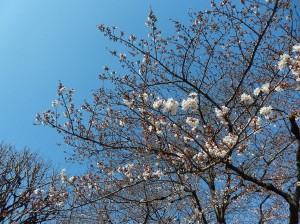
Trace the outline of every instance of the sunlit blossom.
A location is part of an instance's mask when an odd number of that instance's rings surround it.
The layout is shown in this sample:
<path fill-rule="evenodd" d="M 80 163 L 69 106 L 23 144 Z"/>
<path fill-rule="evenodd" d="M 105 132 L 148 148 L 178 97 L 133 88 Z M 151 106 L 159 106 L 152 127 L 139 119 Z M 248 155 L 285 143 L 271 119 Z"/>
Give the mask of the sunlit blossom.
<path fill-rule="evenodd" d="M 241 96 L 241 101 L 247 105 L 249 105 L 253 103 L 254 101 L 252 97 L 250 95 L 243 93 Z"/>
<path fill-rule="evenodd" d="M 265 106 L 261 108 L 260 108 L 259 112 L 260 114 L 265 116 L 267 119 L 269 115 L 271 115 L 273 107 L 272 109 L 272 106 Z"/>
<path fill-rule="evenodd" d="M 225 107 L 227 106 L 222 106 L 221 109 L 215 108 L 215 113 L 217 117 L 221 118 L 229 113 L 229 108 Z"/>
<path fill-rule="evenodd" d="M 151 176 L 151 174 L 147 171 L 145 171 L 142 175 L 142 176 L 144 180 L 148 180 Z"/>
<path fill-rule="evenodd" d="M 196 97 L 198 95 L 195 93 L 190 93 L 189 96 L 190 97 L 185 100 L 185 98 L 182 102 L 182 109 L 185 110 L 192 109 L 192 111 L 196 111 L 198 108 L 198 101 Z"/>
<path fill-rule="evenodd" d="M 261 91 L 262 90 L 258 87 L 254 89 L 253 93 L 256 97 L 257 96 L 260 94 Z"/>
<path fill-rule="evenodd" d="M 147 93 L 143 93 L 142 96 L 143 99 L 146 103 L 148 100 L 148 94 Z"/>
<path fill-rule="evenodd" d="M 297 53 L 298 55 L 300 52 L 300 44 L 296 45 L 294 45 L 293 48 L 293 52 Z"/>
<path fill-rule="evenodd" d="M 226 146 L 230 148 L 234 146 L 237 142 L 238 138 L 238 136 L 231 134 L 230 134 L 226 136 L 222 139 L 222 141 Z"/>
<path fill-rule="evenodd" d="M 158 129 L 156 132 L 157 135 L 162 135 L 163 134 L 162 130 Z"/>
<path fill-rule="evenodd" d="M 186 122 L 186 123 L 192 127 L 193 128 L 197 128 L 199 124 L 199 119 L 198 119 L 191 117 L 187 117 Z"/>
<path fill-rule="evenodd" d="M 270 84 L 269 83 L 265 83 L 261 88 L 261 91 L 264 93 L 269 93 Z"/>
<path fill-rule="evenodd" d="M 67 182 L 66 169 L 62 169 L 60 174 L 61 176 L 61 181 L 63 184 L 66 180 Z"/>
<path fill-rule="evenodd" d="M 125 123 L 124 120 L 120 120 L 119 122 L 119 126 L 124 127 Z"/>
<path fill-rule="evenodd" d="M 153 129 L 153 126 L 151 124 L 148 128 L 148 129 L 151 133 Z"/>
<path fill-rule="evenodd" d="M 156 109 L 157 109 L 163 105 L 164 104 L 164 100 L 162 99 L 157 98 L 154 102 L 153 104 L 153 108 Z"/>
<path fill-rule="evenodd" d="M 219 148 L 213 141 L 206 140 L 205 143 L 206 150 L 208 151 L 210 155 L 214 157 L 218 157 L 223 158 L 226 154 L 227 151 L 223 148 Z"/>
<path fill-rule="evenodd" d="M 277 92 L 281 92 L 285 90 L 283 89 L 280 85 L 276 87 L 275 90 Z"/>
<path fill-rule="evenodd" d="M 68 181 L 71 183 L 75 183 L 73 182 L 77 179 L 76 178 L 75 176 L 71 176 Z"/>
<path fill-rule="evenodd" d="M 166 112 L 170 112 L 172 116 L 176 115 L 178 108 L 178 102 L 175 100 L 171 98 L 169 98 L 166 102 L 165 101 L 163 106 L 164 108 L 165 113 Z"/>
<path fill-rule="evenodd" d="M 284 71 L 284 70 L 287 66 L 290 59 L 290 56 L 287 54 L 285 54 L 280 57 L 280 61 L 278 63 L 278 68 L 281 70 L 279 71 Z"/>

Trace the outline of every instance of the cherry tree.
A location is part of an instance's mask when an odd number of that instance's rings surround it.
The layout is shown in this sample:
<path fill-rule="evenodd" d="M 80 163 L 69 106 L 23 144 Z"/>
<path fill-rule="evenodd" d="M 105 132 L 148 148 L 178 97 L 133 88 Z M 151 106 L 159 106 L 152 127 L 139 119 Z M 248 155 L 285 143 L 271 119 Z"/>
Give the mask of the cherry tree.
<path fill-rule="evenodd" d="M 128 35 L 114 27 L 99 25 L 99 30 L 112 41 L 124 47 L 124 51 L 110 50 L 111 55 L 120 62 L 120 72 L 105 65 L 103 74 L 99 75 L 99 89 L 93 92 L 93 100 L 76 107 L 73 97 L 74 89 L 68 89 L 60 82 L 58 89 L 58 97 L 52 104 L 53 108 L 37 115 L 37 123 L 52 127 L 64 136 L 64 142 L 73 148 L 72 160 L 83 161 L 90 165 L 89 172 L 82 176 L 69 176 L 63 174 L 64 184 L 69 190 L 70 195 L 67 206 L 73 219 L 87 220 L 91 223 L 101 221 L 109 223 L 131 222 L 138 223 L 174 223 L 239 223 L 243 222 L 256 223 L 299 223 L 300 171 L 300 133 L 297 121 L 300 116 L 300 57 L 298 4 L 288 0 L 212 1 L 211 8 L 204 11 L 189 13 L 190 25 L 173 21 L 176 32 L 170 36 L 165 36 L 158 26 L 158 20 L 151 9 L 145 24 L 150 30 L 147 37 L 139 38 L 133 34 Z"/>
<path fill-rule="evenodd" d="M 40 223 L 54 219 L 58 214 L 61 207 L 65 200 L 66 193 L 60 188 L 60 176 L 51 171 L 52 169 L 49 163 L 45 162 L 34 153 L 27 149 L 18 152 L 13 146 L 1 144 L 0 147 L 0 197 L 0 223 Z"/>

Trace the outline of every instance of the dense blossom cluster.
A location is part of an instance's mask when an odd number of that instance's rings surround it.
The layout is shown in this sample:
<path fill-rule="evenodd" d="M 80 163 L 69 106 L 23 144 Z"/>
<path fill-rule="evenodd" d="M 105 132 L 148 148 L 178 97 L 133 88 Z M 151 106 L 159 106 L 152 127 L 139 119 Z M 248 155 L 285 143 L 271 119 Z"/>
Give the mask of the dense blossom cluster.
<path fill-rule="evenodd" d="M 290 57 L 288 54 L 285 54 L 280 57 L 280 62 L 279 60 L 278 66 L 280 70 L 280 71 L 284 71 L 285 69 L 288 65 L 291 58 Z"/>
<path fill-rule="evenodd" d="M 228 134 L 230 135 L 225 136 L 222 140 L 225 145 L 229 148 L 231 148 L 236 144 L 238 140 L 238 136 L 232 134 Z"/>
<path fill-rule="evenodd" d="M 162 99 L 157 98 L 154 102 L 153 104 L 153 108 L 156 109 L 160 107 L 164 104 L 164 100 Z"/>
<path fill-rule="evenodd" d="M 205 147 L 207 152 L 210 156 L 218 158 L 222 158 L 225 157 L 226 153 L 227 153 L 227 149 L 226 149 L 223 147 L 218 147 L 214 142 L 210 140 L 206 140 L 205 143 Z"/>
<path fill-rule="evenodd" d="M 241 96 L 241 101 L 245 103 L 247 105 L 251 105 L 254 101 L 252 97 L 250 95 L 243 93 Z"/>
<path fill-rule="evenodd" d="M 162 99 L 157 98 L 154 102 L 153 104 L 153 108 L 156 109 L 161 108 L 159 107 L 163 107 L 164 112 L 170 112 L 170 113 L 172 116 L 176 115 L 178 108 L 179 103 L 175 100 L 172 98 L 170 98 L 166 101 Z"/>
<path fill-rule="evenodd" d="M 179 104 L 178 101 L 177 101 L 172 98 L 168 98 L 166 101 L 162 99 L 158 98 L 154 101 L 153 106 L 153 108 L 156 109 L 163 107 L 164 112 L 170 112 L 170 114 L 174 116 L 175 114 L 176 116 L 178 108 Z M 181 107 L 184 111 L 191 109 L 192 111 L 196 111 L 198 107 L 197 93 L 190 93 L 188 98 L 183 100 L 182 99 Z"/>
<path fill-rule="evenodd" d="M 178 108 L 178 102 L 175 100 L 171 98 L 170 98 L 165 102 L 164 103 L 164 112 L 170 112 L 172 116 L 176 115 Z"/>
<path fill-rule="evenodd" d="M 272 106 L 265 106 L 263 107 L 259 110 L 259 112 L 260 114 L 265 116 L 265 118 L 269 118 L 269 114 L 270 116 L 272 113 L 272 108 L 273 110 Z"/>
<path fill-rule="evenodd" d="M 222 118 L 228 114 L 229 112 L 229 108 L 225 107 L 227 106 L 222 106 L 221 109 L 215 108 L 215 113 L 218 118 Z"/>
<path fill-rule="evenodd" d="M 281 72 L 284 72 L 287 67 L 291 70 L 298 85 L 296 90 L 300 89 L 300 44 L 298 44 L 293 46 L 293 51 L 295 54 L 295 56 L 293 57 L 287 54 L 282 55 L 278 64 L 278 66 Z"/>
<path fill-rule="evenodd" d="M 254 89 L 253 94 L 257 96 L 262 92 L 263 93 L 267 93 L 265 94 L 269 93 L 270 84 L 268 83 L 265 84 L 260 87 L 256 87 L 258 88 Z"/>
<path fill-rule="evenodd" d="M 192 127 L 194 129 L 196 129 L 198 127 L 199 123 L 199 119 L 191 117 L 187 117 L 186 122 L 186 123 Z"/>
<path fill-rule="evenodd" d="M 198 107 L 198 101 L 196 97 L 197 97 L 197 93 L 190 93 L 188 98 L 183 100 L 182 103 L 182 109 L 185 110 L 191 109 L 192 111 L 196 111 Z"/>

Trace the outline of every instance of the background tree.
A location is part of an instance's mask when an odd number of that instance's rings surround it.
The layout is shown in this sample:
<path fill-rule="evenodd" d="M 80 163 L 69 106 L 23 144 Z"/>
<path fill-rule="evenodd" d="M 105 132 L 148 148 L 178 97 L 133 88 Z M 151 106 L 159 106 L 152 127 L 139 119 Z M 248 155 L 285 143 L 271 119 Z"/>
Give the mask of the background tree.
<path fill-rule="evenodd" d="M 69 208 L 79 209 L 86 218 L 93 218 L 83 206 L 89 205 L 88 209 L 93 208 L 99 213 L 98 221 L 116 223 L 132 221 L 138 223 L 162 222 L 239 223 L 277 223 L 299 223 L 300 171 L 300 136 L 297 121 L 299 117 L 299 86 L 300 74 L 299 17 L 296 6 L 289 0 L 247 1 L 224 1 L 211 1 L 211 9 L 189 14 L 190 26 L 173 21 L 177 33 L 167 38 L 157 26 L 157 19 L 151 10 L 145 25 L 151 28 L 147 38 L 138 38 L 132 34 L 127 36 L 115 27 L 99 26 L 99 30 L 112 41 L 120 43 L 127 49 L 125 53 L 114 50 L 109 51 L 120 61 L 121 67 L 126 69 L 124 75 L 104 66 L 104 73 L 99 76 L 102 87 L 93 93 L 93 102 L 86 102 L 77 109 L 73 99 L 74 89 L 67 90 L 60 82 L 58 90 L 58 98 L 53 103 L 54 109 L 37 116 L 37 121 L 54 128 L 64 135 L 65 142 L 74 148 L 73 159 L 90 163 L 90 171 L 84 176 L 70 177 L 66 183 L 72 193 Z"/>
<path fill-rule="evenodd" d="M 52 168 L 49 163 L 44 162 L 36 153 L 32 153 L 28 148 L 18 152 L 13 146 L 2 144 L 0 146 L 0 206 L 0 223 L 40 223 L 54 219 L 58 213 L 58 211 L 63 202 L 64 197 L 60 194 L 64 193 L 59 190 L 58 184 L 60 180 L 60 176 L 54 173 Z"/>

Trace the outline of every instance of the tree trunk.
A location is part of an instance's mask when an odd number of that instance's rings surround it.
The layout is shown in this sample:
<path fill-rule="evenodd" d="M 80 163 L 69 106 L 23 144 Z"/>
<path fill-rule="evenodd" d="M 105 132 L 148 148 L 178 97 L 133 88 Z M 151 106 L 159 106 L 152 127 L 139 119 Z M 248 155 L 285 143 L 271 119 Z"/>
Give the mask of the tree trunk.
<path fill-rule="evenodd" d="M 218 214 L 216 215 L 218 223 L 221 224 L 226 224 L 226 221 L 224 216 L 224 212 L 223 212 L 219 210 L 218 209 Z"/>
<path fill-rule="evenodd" d="M 226 224 L 225 218 L 223 216 L 222 218 L 218 218 L 218 223 L 221 224 Z"/>
<path fill-rule="evenodd" d="M 298 214 L 298 210 L 299 210 L 297 205 L 291 204 L 290 205 L 290 209 L 289 207 L 290 213 L 290 215 L 289 224 L 298 224 L 299 222 Z"/>

